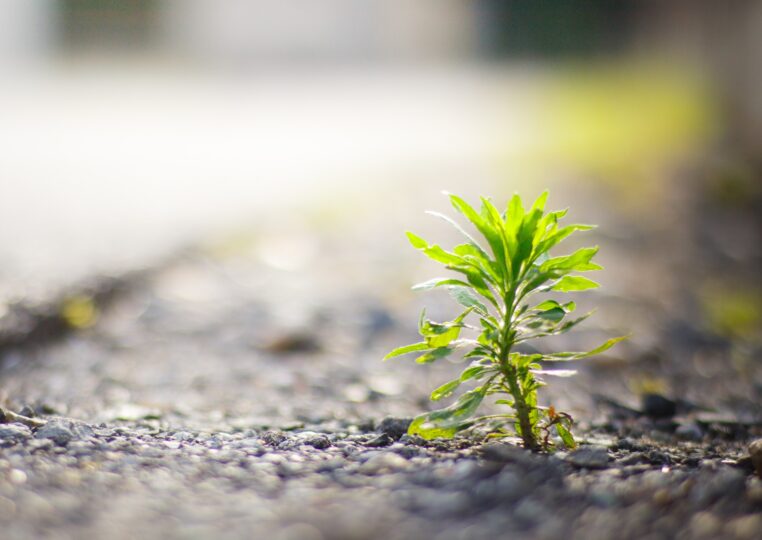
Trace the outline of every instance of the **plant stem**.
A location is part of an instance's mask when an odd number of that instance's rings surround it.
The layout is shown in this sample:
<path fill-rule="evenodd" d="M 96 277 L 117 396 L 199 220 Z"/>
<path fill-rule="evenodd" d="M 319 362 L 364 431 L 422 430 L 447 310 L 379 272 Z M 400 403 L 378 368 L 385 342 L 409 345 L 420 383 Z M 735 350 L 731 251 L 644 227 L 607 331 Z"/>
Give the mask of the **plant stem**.
<path fill-rule="evenodd" d="M 530 411 L 520 386 L 516 367 L 510 364 L 510 353 L 515 341 L 516 332 L 513 328 L 513 316 L 515 292 L 505 297 L 506 312 L 500 334 L 501 339 L 499 360 L 500 364 L 500 369 L 508 385 L 508 389 L 514 400 L 514 408 L 516 412 L 521 437 L 525 447 L 533 451 L 539 450 L 539 446 L 532 428 L 530 417 Z"/>
<path fill-rule="evenodd" d="M 509 386 L 510 392 L 514 399 L 514 408 L 516 412 L 519 425 L 520 435 L 525 447 L 533 451 L 539 450 L 539 445 L 535 437 L 530 420 L 530 411 L 519 385 L 516 370 L 513 366 L 508 366 L 504 373 Z"/>

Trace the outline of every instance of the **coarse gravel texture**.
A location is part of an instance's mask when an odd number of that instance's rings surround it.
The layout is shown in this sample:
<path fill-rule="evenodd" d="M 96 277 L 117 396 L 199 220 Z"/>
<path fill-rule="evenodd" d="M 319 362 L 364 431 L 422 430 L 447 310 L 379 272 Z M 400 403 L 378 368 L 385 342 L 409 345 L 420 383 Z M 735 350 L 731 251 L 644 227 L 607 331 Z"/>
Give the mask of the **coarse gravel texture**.
<path fill-rule="evenodd" d="M 430 406 L 427 393 L 460 370 L 450 362 L 424 367 L 405 360 L 383 363 L 379 359 L 392 347 L 415 340 L 415 316 L 424 301 L 433 317 L 450 313 L 447 295 L 412 298 L 406 291 L 412 275 L 422 274 L 416 254 L 396 256 L 403 244 L 390 240 L 390 224 L 369 219 L 349 230 L 316 233 L 309 228 L 271 243 L 266 235 L 249 245 L 201 250 L 178 259 L 134 287 L 100 315 L 96 325 L 70 334 L 58 343 L 6 352 L 0 372 L 0 406 L 45 423 L 0 422 L 0 537 L 11 540 L 33 538 L 93 539 L 168 538 L 378 539 L 449 538 L 627 539 L 758 538 L 762 525 L 762 480 L 755 475 L 748 444 L 760 435 L 760 367 L 740 361 L 757 355 L 754 342 L 712 334 L 625 278 L 596 299 L 609 317 L 561 343 L 562 347 L 584 347 L 628 324 L 624 312 L 651 313 L 654 318 L 614 354 L 580 365 L 580 376 L 551 385 L 544 396 L 577 419 L 578 450 L 533 455 L 511 441 L 490 441 L 472 437 L 427 442 L 404 434 L 411 417 Z M 654 235 L 634 229 L 633 239 L 597 237 L 604 250 L 655 249 L 642 239 Z M 627 385 L 641 373 L 658 373 L 663 387 L 638 397 Z M 669 285 L 676 298 L 694 285 L 678 280 Z M 735 368 L 718 371 L 713 363 L 731 359 Z"/>

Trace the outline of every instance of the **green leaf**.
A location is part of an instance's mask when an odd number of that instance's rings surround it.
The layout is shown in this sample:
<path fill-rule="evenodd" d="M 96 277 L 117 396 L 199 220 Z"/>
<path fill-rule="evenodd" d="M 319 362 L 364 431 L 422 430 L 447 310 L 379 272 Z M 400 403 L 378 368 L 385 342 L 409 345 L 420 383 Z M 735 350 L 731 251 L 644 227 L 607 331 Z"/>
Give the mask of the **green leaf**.
<path fill-rule="evenodd" d="M 469 380 L 474 378 L 478 378 L 491 371 L 494 370 L 486 366 L 480 365 L 471 365 L 464 370 L 461 374 L 459 378 L 460 382 L 465 382 Z"/>
<path fill-rule="evenodd" d="M 386 355 L 383 359 L 384 361 L 392 358 L 413 352 L 425 351 L 430 349 L 429 344 L 423 342 L 413 344 L 400 347 L 395 349 Z"/>
<path fill-rule="evenodd" d="M 531 311 L 536 312 L 542 312 L 554 309 L 561 309 L 567 313 L 573 312 L 576 308 L 576 304 L 573 301 L 562 304 L 554 300 L 546 300 L 542 302 L 531 308 Z"/>
<path fill-rule="evenodd" d="M 551 290 L 563 292 L 568 292 L 581 291 L 599 287 L 599 284 L 587 278 L 580 276 L 564 276 L 551 287 Z"/>
<path fill-rule="evenodd" d="M 426 364 L 434 362 L 449 355 L 454 351 L 454 347 L 444 346 L 435 348 L 418 357 L 415 361 L 420 364 Z"/>
<path fill-rule="evenodd" d="M 468 353 L 464 355 L 464 359 L 479 358 L 491 358 L 493 353 L 487 348 L 483 346 L 478 346 Z"/>
<path fill-rule="evenodd" d="M 452 253 L 446 251 L 438 245 L 430 245 L 422 238 L 409 231 L 406 233 L 411 245 L 422 252 L 434 261 L 439 262 L 449 267 L 451 266 L 455 267 L 459 266 L 468 265 L 468 263 L 462 258 Z"/>
<path fill-rule="evenodd" d="M 532 210 L 539 210 L 540 212 L 544 211 L 545 205 L 549 195 L 549 190 L 544 190 L 541 194 L 535 201 L 532 206 Z"/>
<path fill-rule="evenodd" d="M 452 342 L 458 339 L 460 335 L 461 327 L 459 326 L 452 326 L 454 327 L 449 327 L 443 332 L 439 334 L 430 334 L 425 337 L 426 342 L 431 349 L 445 347 L 449 345 Z"/>
<path fill-rule="evenodd" d="M 546 375 L 565 378 L 570 377 L 576 374 L 578 372 L 575 370 L 546 370 L 539 369 L 530 371 L 536 375 Z"/>
<path fill-rule="evenodd" d="M 552 333 L 555 335 L 562 334 L 567 332 L 591 316 L 595 312 L 591 311 L 575 319 L 565 322 L 553 329 Z"/>
<path fill-rule="evenodd" d="M 538 332 L 531 334 L 520 334 L 515 341 L 518 343 L 531 339 L 554 335 L 559 335 L 567 332 L 591 316 L 593 312 L 590 312 L 576 319 L 562 323 L 557 323 L 547 320 L 538 318 L 529 320 L 531 321 L 525 324 L 526 327 L 533 330 L 538 330 Z"/>
<path fill-rule="evenodd" d="M 441 219 L 445 221 L 450 224 L 468 240 L 469 244 L 483 256 L 487 259 L 489 258 L 486 252 L 474 238 L 467 232 L 455 221 L 447 215 L 432 211 L 427 211 L 428 214 Z"/>
<path fill-rule="evenodd" d="M 423 249 L 429 246 L 425 240 L 411 232 L 407 231 L 406 234 L 412 246 L 417 249 Z"/>
<path fill-rule="evenodd" d="M 551 233 L 539 243 L 535 252 L 537 254 L 545 253 L 573 233 L 577 231 L 584 231 L 592 229 L 596 227 L 592 225 L 576 224 L 572 224 L 561 228 Z"/>
<path fill-rule="evenodd" d="M 449 267 L 457 267 L 467 265 L 467 262 L 460 257 L 454 254 L 448 252 L 439 246 L 437 245 L 431 245 L 421 250 L 424 254 L 433 260 Z"/>
<path fill-rule="evenodd" d="M 524 218 L 524 212 L 522 200 L 516 192 L 509 201 L 507 206 L 505 218 L 506 224 L 512 228 L 514 234 L 517 232 Z"/>
<path fill-rule="evenodd" d="M 520 369 L 526 369 L 533 363 L 543 359 L 543 354 L 531 354 L 511 353 L 510 358 L 513 365 Z"/>
<path fill-rule="evenodd" d="M 570 255 L 556 257 L 549 259 L 542 264 L 540 268 L 540 273 L 548 273 L 558 277 L 566 273 L 573 271 L 582 271 L 601 270 L 602 267 L 590 261 L 598 251 L 598 247 L 589 247 L 580 249 Z"/>
<path fill-rule="evenodd" d="M 487 315 L 489 312 L 486 306 L 482 303 L 479 300 L 467 287 L 457 286 L 450 286 L 448 289 L 452 297 L 463 306 L 468 308 L 472 308 L 481 315 Z"/>
<path fill-rule="evenodd" d="M 484 279 L 494 284 L 501 284 L 501 279 L 498 270 L 496 270 L 496 262 L 486 254 L 480 252 L 470 244 L 460 244 L 454 248 L 453 252 L 457 255 L 463 258 L 464 261 L 469 264 L 475 269 L 480 271 L 483 275 Z"/>
<path fill-rule="evenodd" d="M 542 354 L 542 361 L 568 361 L 581 359 L 597 355 L 609 349 L 618 343 L 628 338 L 630 336 L 620 336 L 620 337 L 609 339 L 601 345 L 587 352 L 565 352 L 549 354 Z"/>
<path fill-rule="evenodd" d="M 495 269 L 502 280 L 505 276 L 501 273 L 505 268 L 505 258 L 504 245 L 499 230 L 488 220 L 478 214 L 471 206 L 458 196 L 449 193 L 450 200 L 454 208 L 470 221 L 485 238 L 490 246 L 497 263 Z"/>
<path fill-rule="evenodd" d="M 512 235 L 508 232 L 506 224 L 497 209 L 488 198 L 481 197 L 481 214 L 482 216 L 496 234 L 494 241 L 490 243 L 495 255 L 496 261 L 500 267 L 501 273 L 509 281 L 513 279 L 512 268 L 507 264 L 511 259 L 511 255 L 515 250 L 515 242 Z"/>
<path fill-rule="evenodd" d="M 535 235 L 538 224 L 542 215 L 542 211 L 535 208 L 526 214 L 517 234 L 517 248 L 513 260 L 514 273 L 519 273 L 522 267 L 528 267 L 531 263 L 531 259 L 532 255 L 535 250 Z"/>
<path fill-rule="evenodd" d="M 413 435 L 418 435 L 425 439 L 444 438 L 450 438 L 468 425 L 467 421 L 475 413 L 486 394 L 486 385 L 463 394 L 455 403 L 444 409 L 422 414 L 415 418 L 409 427 L 408 434 Z"/>
<path fill-rule="evenodd" d="M 566 311 L 561 307 L 558 307 L 550 309 L 537 313 L 536 316 L 548 321 L 557 322 L 561 321 L 566 315 Z"/>
<path fill-rule="evenodd" d="M 557 308 L 562 308 L 562 305 L 558 302 L 554 300 L 546 300 L 531 308 L 534 311 L 544 311 Z"/>
<path fill-rule="evenodd" d="M 431 393 L 430 399 L 433 401 L 437 401 L 444 398 L 448 397 L 459 387 L 461 383 L 461 379 L 456 379 L 448 382 L 442 385 L 436 389 Z"/>
<path fill-rule="evenodd" d="M 445 347 L 458 338 L 464 325 L 462 321 L 474 308 L 468 308 L 455 319 L 451 321 L 439 323 L 426 319 L 423 313 L 419 324 L 419 332 L 424 338 L 429 348 Z"/>
<path fill-rule="evenodd" d="M 562 440 L 567 449 L 571 450 L 577 447 L 576 442 L 570 430 L 566 428 L 561 422 L 555 424 L 556 430 L 559 436 Z"/>
<path fill-rule="evenodd" d="M 471 287 L 493 304 L 496 307 L 498 307 L 498 303 L 489 286 L 483 277 L 485 275 L 484 272 L 472 267 L 463 267 L 457 268 L 449 267 L 464 274 Z"/>
<path fill-rule="evenodd" d="M 453 285 L 469 287 L 469 284 L 457 279 L 441 277 L 442 278 L 433 278 L 424 282 L 416 284 L 411 289 L 416 291 L 420 290 L 429 290 L 440 286 Z"/>

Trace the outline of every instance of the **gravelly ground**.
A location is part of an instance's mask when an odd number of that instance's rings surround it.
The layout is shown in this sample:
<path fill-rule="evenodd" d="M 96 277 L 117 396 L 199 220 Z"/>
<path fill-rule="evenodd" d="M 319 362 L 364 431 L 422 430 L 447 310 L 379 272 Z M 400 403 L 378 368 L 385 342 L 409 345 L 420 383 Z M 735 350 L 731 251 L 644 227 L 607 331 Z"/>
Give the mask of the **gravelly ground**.
<path fill-rule="evenodd" d="M 0 396 L 4 408 L 46 420 L 46 426 L 30 428 L 18 423 L 0 424 L 0 528 L 3 538 L 489 538 L 757 538 L 762 526 L 762 485 L 746 456 L 749 440 L 760 436 L 759 364 L 738 362 L 739 356 L 758 360 L 753 343 L 707 333 L 653 298 L 668 289 L 677 299 L 691 283 L 663 284 L 651 292 L 624 276 L 608 296 L 598 296 L 605 321 L 563 344 L 574 348 L 611 332 L 631 308 L 652 318 L 637 321 L 639 334 L 614 356 L 584 365 L 579 377 L 548 388 L 553 403 L 574 412 L 583 444 L 579 451 L 536 456 L 508 444 L 465 439 L 427 443 L 403 435 L 407 418 L 428 406 L 427 393 L 458 367 L 445 363 L 436 367 L 381 363 L 379 358 L 393 346 L 414 339 L 414 318 L 420 302 L 403 291 L 420 268 L 412 256 L 396 260 L 399 247 L 387 224 L 369 220 L 348 233 L 306 233 L 228 250 L 218 249 L 187 256 L 143 282 L 101 316 L 98 324 L 50 347 L 7 353 L 0 375 Z M 647 403 L 650 415 L 644 413 L 627 383 L 642 373 L 659 373 L 678 410 L 664 414 Z M 626 237 L 597 238 L 615 255 L 638 249 L 631 262 L 653 249 L 642 237 L 653 237 L 653 221 Z M 426 300 L 432 314 L 447 312 L 448 298 L 434 295 Z M 716 370 L 710 360 L 725 361 L 733 355 L 735 369 Z M 695 256 L 690 238 L 678 233 L 686 256 Z M 641 267 L 641 274 L 663 276 L 658 267 Z"/>

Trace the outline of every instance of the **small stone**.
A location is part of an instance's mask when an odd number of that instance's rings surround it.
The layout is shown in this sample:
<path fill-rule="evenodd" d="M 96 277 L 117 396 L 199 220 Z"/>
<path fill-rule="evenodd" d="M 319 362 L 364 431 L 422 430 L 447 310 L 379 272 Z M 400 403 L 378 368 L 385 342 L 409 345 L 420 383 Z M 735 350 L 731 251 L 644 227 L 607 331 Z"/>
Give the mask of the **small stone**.
<path fill-rule="evenodd" d="M 415 446 L 407 445 L 400 443 L 394 443 L 389 449 L 393 451 L 406 459 L 410 459 L 419 455 L 421 450 Z"/>
<path fill-rule="evenodd" d="M 68 428 L 62 424 L 55 422 L 50 422 L 38 430 L 35 434 L 35 438 L 42 439 L 50 439 L 60 446 L 66 446 L 74 437 L 74 433 Z"/>
<path fill-rule="evenodd" d="M 762 439 L 756 439 L 750 443 L 748 448 L 752 463 L 756 471 L 758 477 L 762 478 Z"/>
<path fill-rule="evenodd" d="M 668 465 L 671 463 L 671 459 L 669 455 L 656 449 L 652 449 L 645 453 L 645 457 L 650 463 L 658 465 Z"/>
<path fill-rule="evenodd" d="M 367 442 L 364 446 L 371 447 L 385 447 L 390 445 L 395 441 L 392 437 L 386 433 L 381 433 L 381 434 Z"/>
<path fill-rule="evenodd" d="M 409 427 L 412 422 L 412 418 L 405 418 L 385 417 L 380 423 L 377 429 L 378 432 L 385 434 L 396 440 L 397 440 L 407 433 Z"/>
<path fill-rule="evenodd" d="M 565 461 L 576 467 L 592 469 L 600 469 L 608 467 L 610 459 L 606 448 L 589 446 L 584 446 L 566 455 Z"/>
<path fill-rule="evenodd" d="M 32 435 L 30 428 L 20 423 L 15 423 L 9 424 L 0 425 L 0 445 L 5 446 L 9 446 L 29 439 Z"/>
<path fill-rule="evenodd" d="M 287 438 L 286 434 L 282 432 L 278 431 L 267 431 L 262 434 L 262 440 L 268 445 L 272 446 L 276 446 L 286 440 Z"/>
<path fill-rule="evenodd" d="M 417 434 L 411 435 L 406 434 L 399 438 L 399 442 L 407 445 L 426 446 L 427 441 Z"/>
<path fill-rule="evenodd" d="M 322 450 L 329 448 L 331 445 L 331 441 L 327 436 L 323 435 L 316 435 L 305 438 L 303 444 Z"/>
<path fill-rule="evenodd" d="M 645 449 L 645 446 L 631 438 L 625 437 L 617 441 L 612 449 L 616 450 L 635 451 L 641 451 Z"/>
<path fill-rule="evenodd" d="M 649 461 L 647 457 L 641 452 L 633 452 L 618 460 L 618 463 L 625 466 L 647 463 Z"/>

